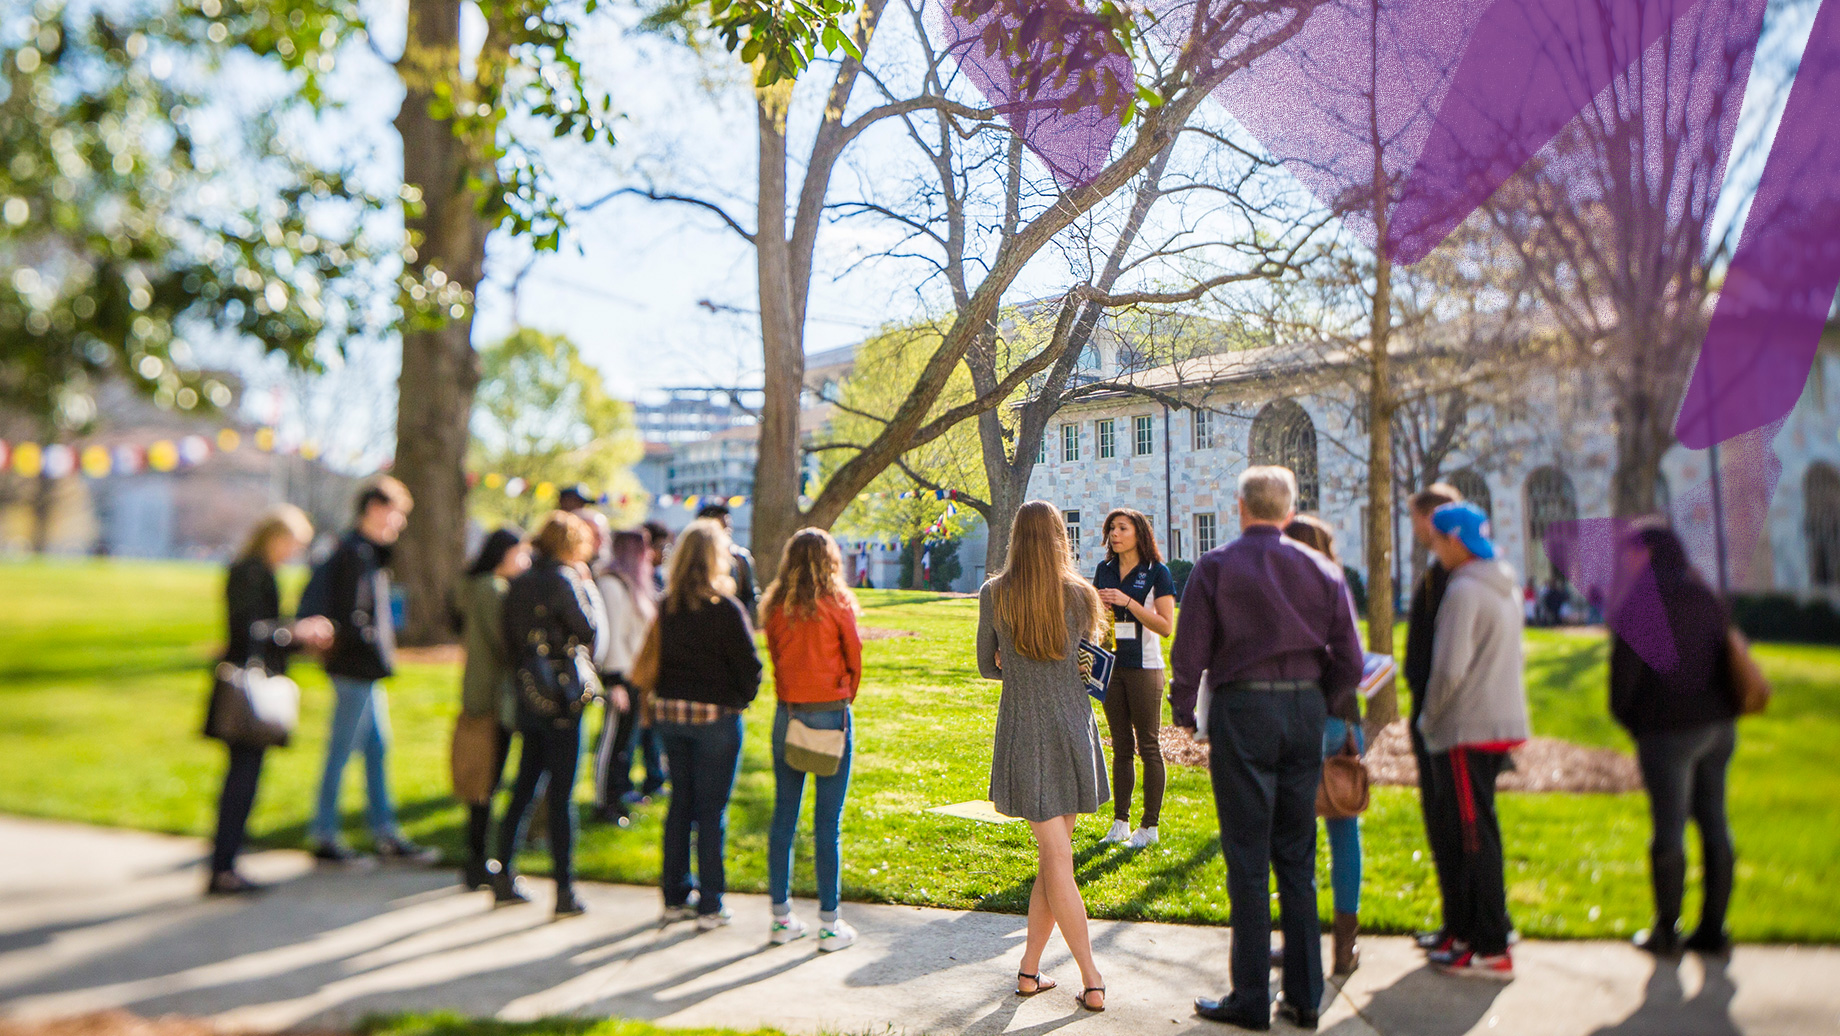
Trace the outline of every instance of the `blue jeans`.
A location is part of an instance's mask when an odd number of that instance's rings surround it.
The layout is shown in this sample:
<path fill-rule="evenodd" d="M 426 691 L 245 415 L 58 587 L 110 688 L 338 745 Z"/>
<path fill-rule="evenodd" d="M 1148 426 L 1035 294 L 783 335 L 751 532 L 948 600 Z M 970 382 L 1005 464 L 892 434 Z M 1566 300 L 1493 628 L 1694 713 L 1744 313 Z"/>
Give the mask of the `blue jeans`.
<path fill-rule="evenodd" d="M 736 714 L 708 724 L 659 723 L 655 725 L 666 754 L 671 797 L 663 828 L 661 888 L 667 908 L 686 905 L 692 891 L 699 891 L 699 914 L 719 913 L 726 884 L 724 855 L 727 809 L 739 768 L 743 731 L 742 717 Z M 696 875 L 691 874 L 691 836 L 696 835 Z"/>
<path fill-rule="evenodd" d="M 353 752 L 361 746 L 364 754 L 369 826 L 375 836 L 394 836 L 398 830 L 393 803 L 388 788 L 386 765 L 389 735 L 386 695 L 376 682 L 335 676 L 331 678 L 336 698 L 315 817 L 310 831 L 314 839 L 325 843 L 336 840 L 340 832 L 339 796 L 345 764 Z"/>
<path fill-rule="evenodd" d="M 1325 820 L 1331 855 L 1331 885 L 1334 908 L 1336 913 L 1358 914 L 1362 873 L 1362 854 L 1359 817 Z M 1340 753 L 1345 746 L 1349 726 L 1345 720 L 1329 717 L 1325 724 L 1322 748 L 1324 758 Z M 1357 723 L 1353 730 L 1357 750 L 1365 753 L 1364 733 Z"/>
<path fill-rule="evenodd" d="M 846 730 L 844 753 L 838 771 L 830 777 L 815 777 L 814 821 L 815 837 L 814 861 L 820 913 L 833 914 L 839 909 L 841 886 L 840 824 L 849 782 L 853 750 L 853 724 L 847 707 L 837 711 L 798 713 L 800 720 L 812 729 Z M 791 711 L 783 701 L 777 709 L 772 738 L 776 795 L 771 825 L 768 861 L 770 901 L 777 907 L 790 903 L 794 848 L 806 775 L 785 762 L 785 743 Z"/>

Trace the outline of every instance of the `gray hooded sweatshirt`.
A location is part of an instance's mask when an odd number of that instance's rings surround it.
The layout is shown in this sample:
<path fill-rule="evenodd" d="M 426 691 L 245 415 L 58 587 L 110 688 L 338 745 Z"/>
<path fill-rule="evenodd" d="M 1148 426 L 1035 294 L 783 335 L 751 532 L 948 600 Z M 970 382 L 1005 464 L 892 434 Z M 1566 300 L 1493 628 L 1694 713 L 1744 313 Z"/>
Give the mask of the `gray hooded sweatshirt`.
<path fill-rule="evenodd" d="M 1419 725 L 1430 752 L 1441 753 L 1459 746 L 1526 740 L 1530 731 L 1523 673 L 1522 631 L 1523 604 L 1513 571 L 1503 562 L 1476 559 L 1462 565 L 1452 575 L 1437 617 L 1430 678 Z"/>

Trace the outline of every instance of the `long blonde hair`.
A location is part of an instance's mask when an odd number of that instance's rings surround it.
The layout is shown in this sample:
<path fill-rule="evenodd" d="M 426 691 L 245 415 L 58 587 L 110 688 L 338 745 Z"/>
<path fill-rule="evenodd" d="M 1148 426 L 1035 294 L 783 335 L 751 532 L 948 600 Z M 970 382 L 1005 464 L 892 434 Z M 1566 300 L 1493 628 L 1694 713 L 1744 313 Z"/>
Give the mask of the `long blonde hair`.
<path fill-rule="evenodd" d="M 1105 619 L 1098 592 L 1084 580 L 1074 563 L 1060 512 L 1051 502 L 1036 500 L 1022 504 L 1013 521 L 1006 567 L 992 579 L 995 617 L 1022 655 L 1037 661 L 1061 660 L 1075 647 L 1067 641 L 1066 614 L 1069 593 L 1077 598 L 1085 619 L 1082 636 L 1093 634 Z"/>
<path fill-rule="evenodd" d="M 777 578 L 766 588 L 759 606 L 763 617 L 783 609 L 790 618 L 809 619 L 815 616 L 820 599 L 839 600 L 854 613 L 861 614 L 855 595 L 844 579 L 841 553 L 834 539 L 824 529 L 809 527 L 796 532 L 784 548 Z"/>
<path fill-rule="evenodd" d="M 304 545 L 311 543 L 314 533 L 310 520 L 301 508 L 290 504 L 281 504 L 266 512 L 251 531 L 236 557 L 239 562 L 258 557 L 267 564 L 267 551 L 270 544 L 282 535 L 290 535 Z"/>
<path fill-rule="evenodd" d="M 732 596 L 736 589 L 731 575 L 732 563 L 729 553 L 729 536 L 719 522 L 709 519 L 699 519 L 690 523 L 679 535 L 670 557 L 663 610 L 670 613 L 694 610 L 722 596 Z"/>

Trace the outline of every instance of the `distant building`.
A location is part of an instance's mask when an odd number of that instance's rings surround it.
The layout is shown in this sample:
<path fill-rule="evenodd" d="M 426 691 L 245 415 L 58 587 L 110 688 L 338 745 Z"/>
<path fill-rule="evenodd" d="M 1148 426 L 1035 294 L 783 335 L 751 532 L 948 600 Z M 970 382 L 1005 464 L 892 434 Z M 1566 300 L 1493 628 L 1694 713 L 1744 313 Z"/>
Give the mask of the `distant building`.
<path fill-rule="evenodd" d="M 111 473 L 98 479 L 76 472 L 51 481 L 7 475 L 0 491 L 0 553 L 31 551 L 39 523 L 36 502 L 39 485 L 50 484 L 45 546 L 48 552 L 144 558 L 180 558 L 221 560 L 231 555 L 263 512 L 276 503 L 289 502 L 306 509 L 317 530 L 334 534 L 346 524 L 357 479 L 297 454 L 264 451 L 255 447 L 258 426 L 224 416 L 237 410 L 233 404 L 222 413 L 204 414 L 165 410 L 123 384 L 108 384 L 98 394 L 99 421 L 92 433 L 66 444 L 79 451 L 97 445 L 115 454 L 146 451 L 153 443 L 199 436 L 211 445 L 203 461 L 163 473 L 146 466 L 128 474 L 111 464 Z M 236 450 L 222 450 L 217 436 L 226 428 L 235 434 Z"/>

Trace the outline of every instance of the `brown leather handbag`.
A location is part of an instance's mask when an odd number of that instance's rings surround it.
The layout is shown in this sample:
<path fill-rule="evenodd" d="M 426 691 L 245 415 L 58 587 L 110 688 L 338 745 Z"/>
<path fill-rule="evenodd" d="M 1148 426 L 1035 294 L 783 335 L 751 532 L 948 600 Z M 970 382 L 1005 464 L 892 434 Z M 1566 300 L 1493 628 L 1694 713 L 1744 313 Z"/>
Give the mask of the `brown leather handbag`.
<path fill-rule="evenodd" d="M 1316 802 L 1316 814 L 1326 819 L 1344 819 L 1358 816 L 1367 809 L 1370 799 L 1370 776 L 1361 757 L 1351 726 L 1341 752 L 1324 759 Z"/>
<path fill-rule="evenodd" d="M 497 741 L 500 724 L 497 717 L 489 715 L 474 716 L 463 713 L 457 717 L 450 748 L 450 770 L 455 795 L 461 801 L 470 805 L 486 804 L 499 776 L 492 768 L 497 758 Z"/>
<path fill-rule="evenodd" d="M 1732 626 L 1727 630 L 1728 652 L 1727 662 L 1736 705 L 1740 715 L 1752 715 L 1762 713 L 1767 707 L 1773 692 L 1770 684 L 1750 652 L 1749 642 L 1736 627 Z"/>

